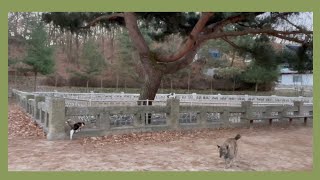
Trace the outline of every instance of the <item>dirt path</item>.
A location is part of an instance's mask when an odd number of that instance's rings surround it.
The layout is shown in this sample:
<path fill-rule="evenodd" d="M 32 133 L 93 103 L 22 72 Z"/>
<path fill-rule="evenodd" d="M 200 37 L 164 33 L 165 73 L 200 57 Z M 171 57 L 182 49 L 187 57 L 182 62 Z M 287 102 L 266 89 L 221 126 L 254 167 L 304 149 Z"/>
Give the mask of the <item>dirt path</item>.
<path fill-rule="evenodd" d="M 14 128 L 18 118 L 17 115 L 23 113 L 17 106 L 11 104 L 9 108 L 9 133 L 8 156 L 8 167 L 9 171 L 116 171 L 266 171 L 298 170 L 307 171 L 312 170 L 312 128 L 308 127 L 294 127 L 286 128 L 276 127 L 271 129 L 265 128 L 260 128 L 252 130 L 246 129 L 212 130 L 208 130 L 180 133 L 182 132 L 170 133 L 166 132 L 137 134 L 125 136 L 116 136 L 97 138 L 84 138 L 71 141 L 47 141 L 41 133 L 33 133 L 32 135 L 24 136 L 19 132 L 11 132 L 20 128 Z M 239 154 L 234 166 L 228 169 L 224 169 L 224 161 L 218 157 L 217 144 L 221 144 L 226 138 L 235 136 L 239 132 L 242 136 L 239 142 Z M 24 120 L 28 126 L 32 125 L 27 115 Z M 22 132 L 36 131 L 30 127 Z"/>

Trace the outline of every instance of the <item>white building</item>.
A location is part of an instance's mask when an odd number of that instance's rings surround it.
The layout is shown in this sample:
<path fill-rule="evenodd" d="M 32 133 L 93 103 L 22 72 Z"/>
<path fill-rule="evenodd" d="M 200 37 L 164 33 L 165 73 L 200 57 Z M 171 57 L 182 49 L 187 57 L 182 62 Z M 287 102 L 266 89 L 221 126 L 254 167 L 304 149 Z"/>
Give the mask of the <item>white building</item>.
<path fill-rule="evenodd" d="M 297 71 L 292 71 L 287 68 L 283 68 L 282 70 L 281 68 L 281 74 L 278 81 L 278 85 L 293 86 L 313 86 L 313 74 L 311 73 L 298 74 Z"/>

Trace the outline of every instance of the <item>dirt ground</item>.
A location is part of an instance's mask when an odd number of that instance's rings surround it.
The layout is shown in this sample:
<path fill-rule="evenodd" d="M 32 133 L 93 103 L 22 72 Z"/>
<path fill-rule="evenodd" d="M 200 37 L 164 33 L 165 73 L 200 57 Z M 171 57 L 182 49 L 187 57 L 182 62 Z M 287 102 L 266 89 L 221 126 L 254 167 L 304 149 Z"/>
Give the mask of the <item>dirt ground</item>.
<path fill-rule="evenodd" d="M 122 135 L 94 138 L 82 138 L 71 141 L 67 140 L 63 141 L 47 141 L 43 133 L 19 107 L 14 104 L 10 103 L 8 115 L 9 125 L 8 138 L 8 170 L 11 171 L 311 171 L 313 161 L 312 152 L 312 128 L 300 126 L 264 128 L 244 129 L 199 130 L 197 131 L 177 132 L 139 133 L 127 135 Z M 219 158 L 217 145 L 222 144 L 225 139 L 230 137 L 234 137 L 237 133 L 241 134 L 241 138 L 238 142 L 239 147 L 238 156 L 233 166 L 226 169 L 223 160 Z"/>

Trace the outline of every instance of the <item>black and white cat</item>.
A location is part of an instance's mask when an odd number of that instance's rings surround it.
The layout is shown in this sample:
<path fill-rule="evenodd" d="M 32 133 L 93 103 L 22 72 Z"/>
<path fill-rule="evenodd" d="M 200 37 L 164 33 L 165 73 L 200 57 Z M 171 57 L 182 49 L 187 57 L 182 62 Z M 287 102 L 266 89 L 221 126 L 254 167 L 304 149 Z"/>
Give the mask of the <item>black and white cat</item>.
<path fill-rule="evenodd" d="M 66 122 L 66 125 L 67 123 L 70 127 L 71 128 L 70 133 L 70 140 L 72 140 L 73 134 L 81 131 L 81 128 L 85 126 L 85 123 L 83 122 L 71 123 L 70 121 L 72 120 L 68 119 Z"/>
<path fill-rule="evenodd" d="M 167 95 L 167 98 L 170 99 L 174 99 L 176 97 L 175 93 L 169 93 L 171 94 Z"/>

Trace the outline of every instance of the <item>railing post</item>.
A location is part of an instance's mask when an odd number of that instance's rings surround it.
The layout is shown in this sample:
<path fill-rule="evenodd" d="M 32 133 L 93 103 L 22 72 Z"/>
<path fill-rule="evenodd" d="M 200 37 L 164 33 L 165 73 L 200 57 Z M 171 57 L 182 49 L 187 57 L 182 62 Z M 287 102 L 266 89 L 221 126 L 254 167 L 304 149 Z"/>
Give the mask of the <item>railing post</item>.
<path fill-rule="evenodd" d="M 253 124 L 253 120 L 251 120 L 250 118 L 254 117 L 253 116 L 253 113 L 252 108 L 253 102 L 251 101 L 243 101 L 242 103 L 241 101 L 241 106 L 244 112 L 245 112 L 241 119 L 249 120 L 248 119 L 250 119 L 250 121 L 249 127 L 252 128 Z"/>
<path fill-rule="evenodd" d="M 34 97 L 34 95 L 26 95 L 26 104 L 25 102 L 26 112 L 29 112 L 27 113 L 31 114 L 30 110 L 31 112 L 31 106 L 29 104 L 29 99 L 33 99 Z"/>
<path fill-rule="evenodd" d="M 178 128 L 180 113 L 180 101 L 179 99 L 171 98 L 173 99 L 168 99 L 167 102 L 167 106 L 169 109 L 168 121 L 167 122 L 169 126 L 169 127 L 174 129 Z"/>
<path fill-rule="evenodd" d="M 143 122 L 145 121 L 142 121 L 143 113 L 139 112 L 135 114 L 134 115 L 134 119 L 133 126 L 136 127 L 144 126 L 145 124 L 141 122 Z"/>
<path fill-rule="evenodd" d="M 45 121 L 44 120 L 42 108 L 39 112 L 39 117 L 40 123 L 44 123 Z"/>
<path fill-rule="evenodd" d="M 56 90 L 54 90 L 53 96 L 56 97 L 58 96 L 58 91 Z"/>
<path fill-rule="evenodd" d="M 283 106 L 283 108 L 281 112 L 280 113 L 281 116 L 283 117 L 288 115 L 288 110 L 292 108 L 289 106 Z M 284 120 L 284 118 L 281 118 L 281 120 Z"/>
<path fill-rule="evenodd" d="M 50 98 L 49 101 L 49 107 L 48 111 L 49 115 L 48 124 L 48 130 L 47 139 L 50 140 L 62 140 L 66 138 L 65 127 L 65 99 L 61 98 Z"/>
<path fill-rule="evenodd" d="M 121 99 L 124 100 L 125 100 L 124 97 L 124 92 L 121 92 Z"/>
<path fill-rule="evenodd" d="M 297 107 L 298 108 L 298 112 L 297 115 L 304 115 L 304 109 L 303 105 L 304 107 L 304 102 L 302 101 L 294 101 L 294 107 Z"/>
<path fill-rule="evenodd" d="M 92 91 L 90 91 L 90 95 L 89 104 L 90 107 L 92 104 L 92 100 L 94 92 Z"/>
<path fill-rule="evenodd" d="M 221 117 L 222 123 L 223 121 L 223 126 L 225 127 L 229 127 L 230 123 L 229 119 L 230 115 L 230 113 L 227 108 L 223 110 Z"/>
<path fill-rule="evenodd" d="M 103 112 L 105 113 L 101 113 L 100 118 L 100 123 L 102 127 L 103 130 L 107 130 L 110 129 L 110 116 L 108 112 Z"/>
<path fill-rule="evenodd" d="M 267 106 L 266 109 L 265 114 L 267 117 L 271 117 L 272 115 L 272 113 L 271 108 L 273 107 Z M 269 119 L 267 123 L 271 126 L 272 126 L 272 123 L 273 119 Z"/>
<path fill-rule="evenodd" d="M 304 103 L 301 99 L 301 101 L 294 101 L 294 107 L 297 107 L 298 109 L 297 115 L 304 115 L 305 113 Z M 305 125 L 307 120 L 305 117 L 304 119 L 304 123 Z M 292 124 L 292 120 L 291 118 L 290 124 Z"/>
<path fill-rule="evenodd" d="M 196 101 L 197 98 L 197 94 L 196 93 L 192 93 L 192 100 L 195 101 Z"/>
<path fill-rule="evenodd" d="M 39 116 L 40 115 L 39 110 L 38 103 L 41 102 L 45 101 L 45 97 L 37 95 L 36 94 L 34 98 L 35 98 L 34 114 L 34 116 L 35 120 L 39 120 L 40 119 Z"/>
<path fill-rule="evenodd" d="M 206 127 L 207 121 L 207 112 L 205 111 L 201 111 L 199 115 L 200 116 L 200 120 L 199 124 L 203 127 Z"/>

